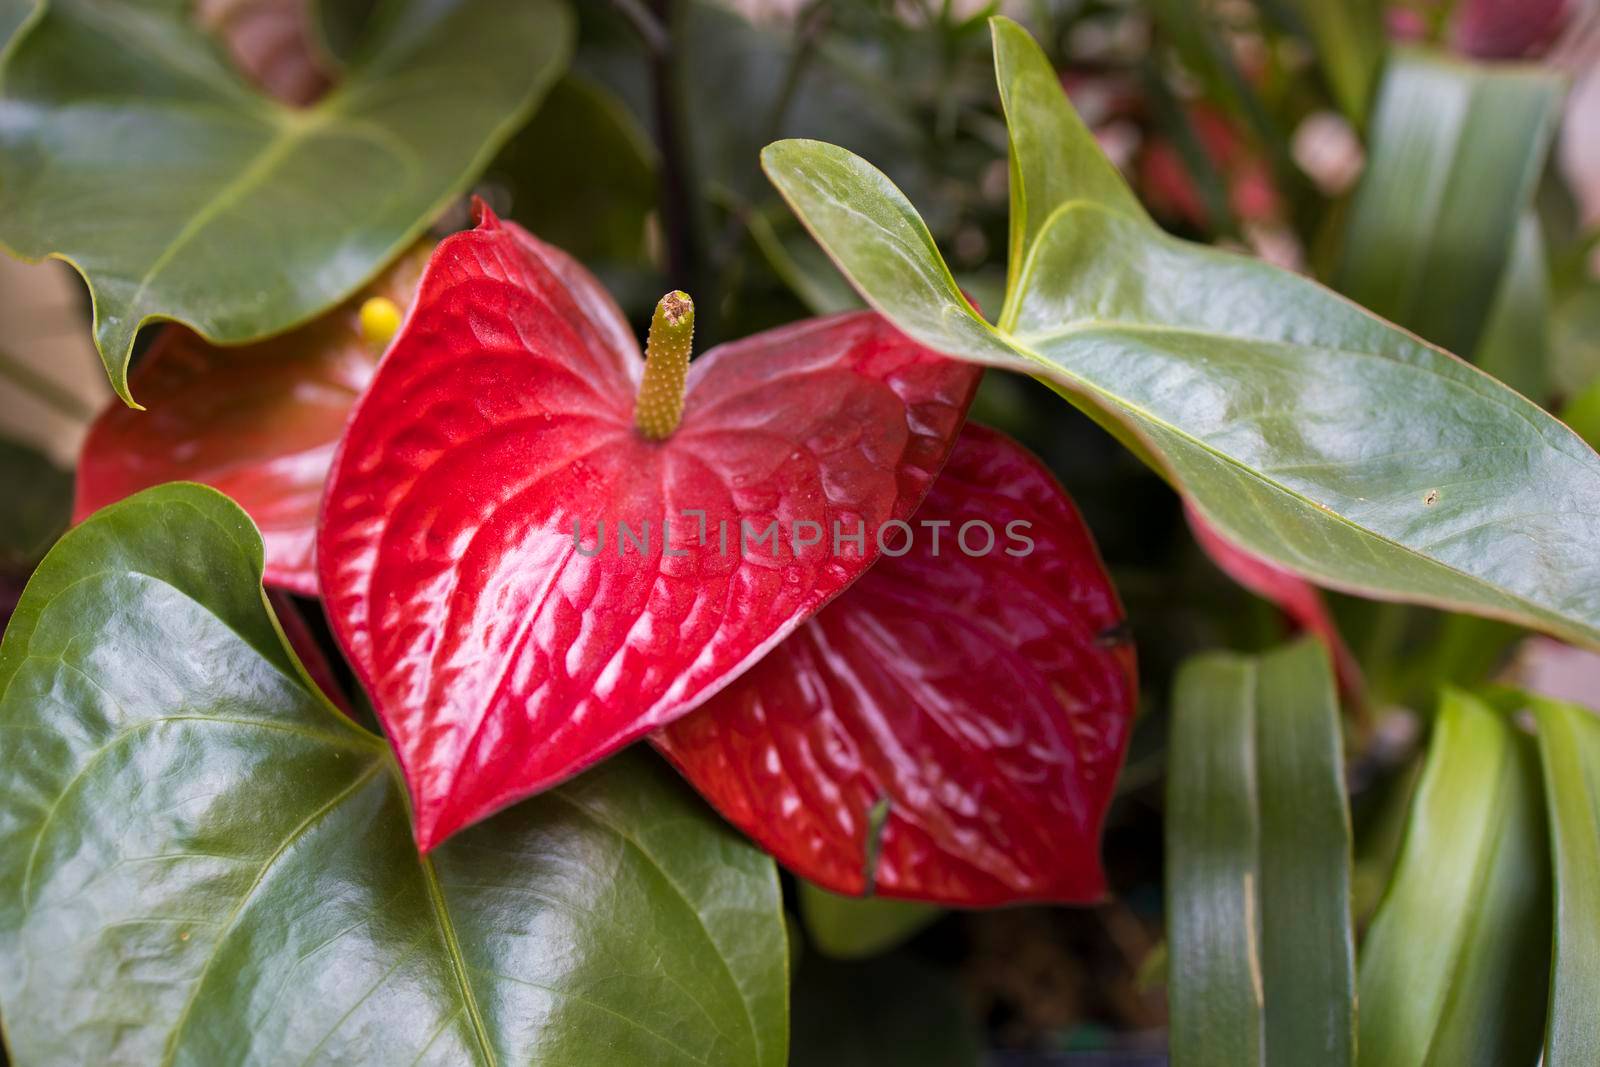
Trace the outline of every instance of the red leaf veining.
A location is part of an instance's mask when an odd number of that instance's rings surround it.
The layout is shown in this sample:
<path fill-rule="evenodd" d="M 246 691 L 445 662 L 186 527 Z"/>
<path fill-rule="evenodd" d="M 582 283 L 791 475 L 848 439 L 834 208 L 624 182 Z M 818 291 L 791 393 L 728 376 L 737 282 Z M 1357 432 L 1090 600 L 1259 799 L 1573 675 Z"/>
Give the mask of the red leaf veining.
<path fill-rule="evenodd" d="M 383 721 L 411 788 L 418 843 L 424 849 L 513 801 L 548 787 L 701 704 L 863 573 L 878 554 L 870 533 L 889 519 L 909 517 L 943 463 L 976 385 L 978 370 L 920 348 L 871 312 L 810 321 L 712 349 L 691 364 L 683 423 L 665 442 L 648 441 L 632 428 L 632 407 L 642 363 L 632 334 L 599 284 L 567 256 L 485 212 L 478 229 L 443 241 L 426 271 L 411 313 L 350 423 L 329 481 L 317 547 L 322 589 L 331 622 Z M 869 531 L 865 547 L 781 543 L 802 522 Z M 780 543 L 737 547 L 741 520 L 757 533 L 780 521 Z M 615 535 L 623 522 L 637 535 L 649 523 L 647 548 L 619 553 Z M 662 553 L 663 521 L 670 522 L 671 554 Z M 601 521 L 612 535 L 594 555 Z M 721 551 L 722 522 L 732 542 Z"/>
<path fill-rule="evenodd" d="M 1118 599 L 1085 526 L 1062 489 L 1039 462 L 1003 435 L 969 424 L 919 512 L 909 553 L 880 561 L 866 576 L 704 707 L 654 736 L 657 745 L 722 813 L 794 871 L 834 891 L 921 899 L 962 906 L 985 906 L 1024 900 L 1090 901 L 1105 893 L 1097 843 L 1136 703 L 1136 673 Z M 984 522 L 994 532 L 993 550 L 969 556 L 956 538 L 968 522 Z M 872 812 L 887 801 L 872 883 Z M 966 547 L 977 553 L 988 540 L 976 525 Z M 1033 543 L 1031 550 L 1006 535 L 1013 522 Z M 948 521 L 937 548 L 927 522 Z"/>

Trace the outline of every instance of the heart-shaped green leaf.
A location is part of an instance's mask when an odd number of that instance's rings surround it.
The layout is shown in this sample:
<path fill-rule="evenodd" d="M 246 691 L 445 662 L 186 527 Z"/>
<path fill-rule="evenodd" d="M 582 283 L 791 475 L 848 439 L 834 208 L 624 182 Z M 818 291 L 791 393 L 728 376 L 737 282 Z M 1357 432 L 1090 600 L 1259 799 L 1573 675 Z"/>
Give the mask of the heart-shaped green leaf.
<path fill-rule="evenodd" d="M 1488 1067 L 1537 1062 L 1546 998 L 1551 934 L 1549 857 L 1537 759 L 1532 740 L 1515 729 L 1504 712 L 1460 691 L 1446 691 L 1410 814 L 1405 843 L 1393 878 L 1363 946 L 1360 969 L 1359 1067 Z"/>
<path fill-rule="evenodd" d="M 1239 1067 L 1256 1063 L 1349 1067 L 1354 1053 L 1354 939 L 1350 918 L 1350 834 L 1333 675 L 1324 647 L 1308 639 L 1256 659 L 1216 653 L 1189 660 L 1175 682 L 1171 777 L 1168 784 L 1167 874 L 1173 1062 L 1176 1067 Z"/>
<path fill-rule="evenodd" d="M 967 305 L 915 210 L 878 170 L 842 149 L 816 142 L 782 140 L 762 153 L 769 177 L 861 292 L 911 338 L 948 355 L 1043 376 L 1174 482 L 1212 526 L 1238 547 L 1327 586 L 1378 597 L 1435 604 L 1518 621 L 1593 646 L 1600 639 L 1600 456 L 1551 416 L 1488 376 L 1309 281 L 1259 262 L 1162 235 L 1139 211 L 1069 104 L 1039 47 L 1017 25 L 994 20 L 997 70 L 1012 129 L 1012 233 L 1021 240 L 997 327 L 984 321 Z"/>
<path fill-rule="evenodd" d="M 66 536 L 38 569 L 0 648 L 0 726 L 5 738 L 0 803 L 0 992 L 12 1054 L 25 1063 L 251 1064 L 308 1062 L 782 1064 L 787 1034 L 785 933 L 774 865 L 721 824 L 654 760 L 636 752 L 471 829 L 423 859 L 412 845 L 403 786 L 389 749 L 314 695 L 261 596 L 262 542 L 244 513 L 212 489 L 171 483 L 102 510 Z"/>
<path fill-rule="evenodd" d="M 137 329 L 152 318 L 177 319 L 217 343 L 243 342 L 286 329 L 340 302 L 410 243 L 521 122 L 566 60 L 571 18 L 556 0 L 502 3 L 497 0 L 409 0 L 383 5 L 338 85 L 310 108 L 287 108 L 250 87 L 192 17 L 190 0 L 53 0 L 13 43 L 0 70 L 0 241 L 26 259 L 56 256 L 70 261 L 89 282 L 95 305 L 95 338 L 114 387 L 128 402 L 127 360 Z"/>

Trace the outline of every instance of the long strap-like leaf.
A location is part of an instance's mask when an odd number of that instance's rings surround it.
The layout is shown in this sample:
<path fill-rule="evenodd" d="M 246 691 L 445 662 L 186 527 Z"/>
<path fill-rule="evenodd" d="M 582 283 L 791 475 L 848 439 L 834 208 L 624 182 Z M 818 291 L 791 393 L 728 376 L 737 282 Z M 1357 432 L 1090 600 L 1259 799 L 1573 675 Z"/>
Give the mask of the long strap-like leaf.
<path fill-rule="evenodd" d="M 1443 701 L 1394 877 L 1363 945 L 1360 974 L 1360 1067 L 1499 1067 L 1535 1063 L 1546 999 L 1549 946 L 1549 867 L 1537 764 L 1531 739 L 1517 731 L 1502 711 L 1461 692 L 1448 692 Z"/>
<path fill-rule="evenodd" d="M 1539 747 L 1551 833 L 1555 882 L 1554 953 L 1551 996 L 1544 1054 L 1544 1067 L 1577 1067 L 1600 1063 L 1600 722 L 1590 710 L 1554 701 L 1535 700 Z"/>
<path fill-rule="evenodd" d="M 1177 1067 L 1239 1067 L 1264 1063 L 1289 1067 L 1349 1067 L 1354 1053 L 1354 949 L 1349 906 L 1350 834 L 1343 782 L 1340 736 L 1331 670 L 1319 645 L 1303 642 L 1257 659 L 1215 653 L 1186 664 L 1175 689 L 1168 796 L 1167 873 L 1172 1062 Z"/>

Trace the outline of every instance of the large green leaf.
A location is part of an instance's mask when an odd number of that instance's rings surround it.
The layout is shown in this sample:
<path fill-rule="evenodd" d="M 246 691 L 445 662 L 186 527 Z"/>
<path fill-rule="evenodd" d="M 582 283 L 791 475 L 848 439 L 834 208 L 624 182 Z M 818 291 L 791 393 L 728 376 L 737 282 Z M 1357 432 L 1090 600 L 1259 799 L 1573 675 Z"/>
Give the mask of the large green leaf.
<path fill-rule="evenodd" d="M 1538 767 L 1532 739 L 1517 732 L 1503 712 L 1459 691 L 1447 691 L 1441 707 L 1395 874 L 1363 945 L 1360 980 L 1360 1067 L 1495 1067 L 1536 1063 L 1545 1007 L 1550 949 L 1550 871 Z"/>
<path fill-rule="evenodd" d="M 1350 914 L 1351 848 L 1334 680 L 1324 651 L 1316 642 L 1304 641 L 1256 659 L 1218 653 L 1195 658 L 1181 669 L 1175 687 L 1167 809 L 1167 885 L 1172 1062 L 1178 1067 L 1244 1067 L 1251 1064 L 1349 1067 L 1354 1051 L 1354 945 Z"/>
<path fill-rule="evenodd" d="M 1538 727 L 1538 740 L 1551 833 L 1554 872 L 1555 928 L 1551 994 L 1544 1052 L 1544 1067 L 1584 1067 L 1600 1062 L 1600 969 L 1600 724 L 1592 710 L 1537 698 L 1533 701 Z"/>
<path fill-rule="evenodd" d="M 262 543 L 244 513 L 212 489 L 173 483 L 100 511 L 60 541 L 35 574 L 0 649 L 0 729 L 6 739 L 0 803 L 0 999 L 13 1054 L 23 1063 L 223 1064 L 304 1063 L 782 1064 L 786 1045 L 787 964 L 779 888 L 773 864 L 726 828 L 655 760 L 637 752 L 477 826 L 422 859 L 410 839 L 404 788 L 387 746 L 340 715 L 311 688 L 262 599 Z"/>
<path fill-rule="evenodd" d="M 115 388 L 127 401 L 127 357 L 139 326 L 155 318 L 176 318 L 221 344 L 247 341 L 288 328 L 343 300 L 412 242 L 520 123 L 564 62 L 571 34 L 570 17 L 557 0 L 401 0 L 384 6 L 336 88 L 309 109 L 286 108 L 248 87 L 192 18 L 192 0 L 52 0 L 15 42 L 0 72 L 0 238 L 25 259 L 56 256 L 70 261 L 88 280 L 94 301 L 96 342 Z"/>
<path fill-rule="evenodd" d="M 815 141 L 780 141 L 763 151 L 766 170 L 794 209 L 866 298 L 915 339 L 952 356 L 1043 376 L 1169 477 L 1227 540 L 1322 584 L 1376 597 L 1431 603 L 1526 623 L 1590 645 L 1600 640 L 1600 456 L 1547 413 L 1483 373 L 1305 279 L 1260 262 L 1166 237 L 1128 203 L 1129 195 L 1074 113 L 1037 46 L 1014 23 L 994 21 L 996 62 L 1012 128 L 1013 234 L 1022 244 L 997 327 L 984 321 L 967 305 L 915 210 L 878 170 L 842 149 Z"/>
<path fill-rule="evenodd" d="M 1476 349 L 1513 249 L 1519 220 L 1529 207 L 1560 111 L 1564 88 L 1559 74 L 1543 68 L 1472 64 L 1415 50 L 1400 50 L 1389 60 L 1370 134 L 1370 159 L 1357 192 L 1334 280 L 1340 292 L 1450 351 L 1471 355 Z"/>

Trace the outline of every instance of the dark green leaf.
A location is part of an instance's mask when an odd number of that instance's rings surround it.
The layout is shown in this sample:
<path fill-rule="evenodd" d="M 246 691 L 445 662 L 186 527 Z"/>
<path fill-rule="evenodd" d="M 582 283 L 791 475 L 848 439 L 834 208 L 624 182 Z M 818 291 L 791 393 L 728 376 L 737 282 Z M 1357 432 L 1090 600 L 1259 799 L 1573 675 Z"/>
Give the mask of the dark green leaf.
<path fill-rule="evenodd" d="M 810 946 L 825 956 L 838 959 L 852 959 L 877 955 L 898 946 L 944 914 L 942 908 L 917 902 L 877 897 L 849 897 L 833 893 L 802 880 L 798 884 L 798 902 Z"/>
<path fill-rule="evenodd" d="M 46 457 L 20 444 L 0 438 L 0 485 L 5 487 L 6 505 L 0 516 L 0 570 L 26 568 L 35 564 L 66 527 L 70 519 L 73 499 L 73 479 L 70 473 L 59 468 Z"/>
<path fill-rule="evenodd" d="M 509 215 L 541 237 L 584 261 L 641 259 L 644 253 L 646 218 L 655 208 L 658 194 L 652 146 L 622 103 L 601 86 L 574 74 L 557 81 L 531 122 L 511 140 L 489 171 L 505 182 L 511 195 Z"/>
<path fill-rule="evenodd" d="M 1360 1067 L 1501 1067 L 1536 1063 L 1545 1007 L 1550 955 L 1550 871 L 1538 767 L 1532 739 L 1518 732 L 1501 711 L 1459 691 L 1445 692 L 1397 869 L 1363 946 L 1360 970 Z"/>
<path fill-rule="evenodd" d="M 1255 793 L 1254 665 L 1248 660 L 1218 654 L 1187 662 L 1175 682 L 1167 802 L 1167 861 L 1168 991 L 1172 1056 L 1175 1067 L 1257 1067 L 1265 1061 L 1264 998 L 1258 905 L 1260 825 Z"/>
<path fill-rule="evenodd" d="M 861 963 L 847 964 L 808 956 L 799 968 L 794 995 L 794 1049 L 791 1067 L 976 1067 L 982 1061 L 976 1028 L 950 981 L 937 972 L 902 957 L 893 955 Z"/>
<path fill-rule="evenodd" d="M 1453 352 L 1474 354 L 1512 252 L 1519 221 L 1530 206 L 1564 96 L 1561 78 L 1555 71 L 1502 65 L 1477 65 L 1404 48 L 1389 58 L 1369 138 L 1369 161 L 1357 191 L 1335 277 L 1336 287 L 1354 300 Z"/>
<path fill-rule="evenodd" d="M 1430 603 L 1517 621 L 1592 645 L 1600 639 L 1600 456 L 1548 414 L 1493 379 L 1305 279 L 1255 261 L 1169 238 L 1125 204 L 1127 194 L 1053 80 L 1017 74 L 1045 62 L 1023 30 L 997 19 L 995 36 L 1000 83 L 1032 85 L 1025 107 L 1009 102 L 1021 219 L 1011 231 L 1028 244 L 1012 274 L 998 326 L 988 325 L 967 306 L 916 211 L 882 174 L 845 150 L 817 142 L 779 141 L 762 153 L 767 171 L 796 211 L 866 298 L 915 339 L 951 356 L 1041 375 L 1167 475 L 1221 534 L 1238 546 L 1325 585 L 1382 598 Z M 1067 160 L 1078 176 L 1070 187 L 1054 182 Z"/>
<path fill-rule="evenodd" d="M 1175 686 L 1167 808 L 1167 885 L 1172 1057 L 1176 1067 L 1244 1067 L 1251 1064 L 1350 1065 L 1354 1049 L 1354 948 L 1350 917 L 1350 833 L 1343 781 L 1340 734 L 1332 674 L 1321 646 L 1307 640 L 1257 659 L 1220 654 L 1199 657 L 1182 668 Z"/>
<path fill-rule="evenodd" d="M 12 1051 L 24 1063 L 230 1064 L 299 1062 L 781 1065 L 785 1056 L 787 973 L 779 887 L 772 862 L 735 837 L 653 759 L 635 752 L 475 827 L 422 859 L 411 841 L 402 781 L 387 746 L 340 715 L 309 687 L 262 598 L 262 543 L 244 513 L 212 489 L 173 483 L 104 509 L 66 536 L 37 570 L 0 648 L 0 728 L 7 738 L 0 807 L 0 996 Z"/>
<path fill-rule="evenodd" d="M 1589 709 L 1537 698 L 1533 702 L 1538 725 L 1538 740 L 1552 840 L 1555 901 L 1555 930 L 1551 996 L 1544 1053 L 1544 1067 L 1587 1067 L 1600 1061 L 1600 945 L 1600 755 L 1600 724 Z"/>
<path fill-rule="evenodd" d="M 126 362 L 138 327 L 155 318 L 177 318 L 218 343 L 243 342 L 292 327 L 343 300 L 413 241 L 526 116 L 565 60 L 571 30 L 566 9 L 553 0 L 506 4 L 490 0 L 402 0 L 384 7 L 335 89 L 310 108 L 289 109 L 250 89 L 193 21 L 190 0 L 53 0 L 6 54 L 0 109 L 0 240 L 25 259 L 59 255 L 85 275 L 95 301 L 95 339 L 114 386 L 127 401 Z"/>

